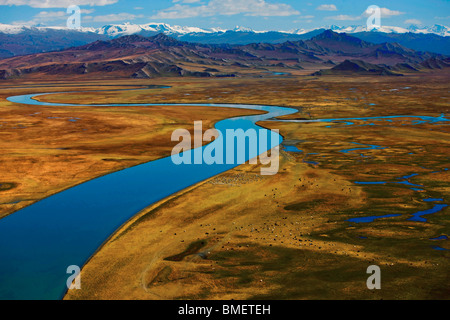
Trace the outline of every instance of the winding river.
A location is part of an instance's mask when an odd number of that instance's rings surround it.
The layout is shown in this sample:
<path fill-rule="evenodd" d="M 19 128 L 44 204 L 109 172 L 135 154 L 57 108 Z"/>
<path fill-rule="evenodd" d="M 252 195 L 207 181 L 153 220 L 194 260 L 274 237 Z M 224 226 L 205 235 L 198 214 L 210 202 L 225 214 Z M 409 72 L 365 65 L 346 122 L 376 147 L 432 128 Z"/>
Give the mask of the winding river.
<path fill-rule="evenodd" d="M 61 299 L 67 290 L 66 281 L 69 276 L 66 272 L 68 266 L 73 265 L 83 266 L 101 245 L 123 224 L 142 210 L 162 199 L 197 183 L 238 166 L 241 162 L 233 164 L 221 164 L 175 165 L 170 156 L 106 175 L 84 183 L 39 201 L 0 220 L 0 299 Z M 155 106 L 166 105 L 175 107 L 198 106 L 258 110 L 264 114 L 231 118 L 217 122 L 214 127 L 221 133 L 220 137 L 209 144 L 223 143 L 225 129 L 255 129 L 258 134 L 265 131 L 268 137 L 268 143 L 265 149 L 258 148 L 258 155 L 281 144 L 283 138 L 279 135 L 255 124 L 259 121 L 269 120 L 275 117 L 296 113 L 296 109 L 282 107 L 255 105 L 215 104 L 176 104 L 147 103 L 143 104 L 95 104 L 96 107 L 127 106 Z M 442 114 L 440 117 L 418 116 L 396 116 L 338 119 L 298 120 L 282 120 L 286 122 L 326 122 L 352 124 L 349 120 L 372 121 L 376 119 L 392 120 L 406 117 L 433 124 L 450 121 Z M 67 107 L 88 105 L 41 102 L 33 98 L 62 92 L 14 96 L 7 98 L 10 102 L 29 105 Z M 363 149 L 382 148 L 378 146 L 364 145 L 364 148 L 357 148 L 340 151 L 347 152 Z M 191 156 L 207 145 L 197 149 L 186 151 Z M 246 152 L 244 163 L 254 156 Z"/>
<path fill-rule="evenodd" d="M 68 266 L 75 265 L 82 267 L 101 245 L 123 224 L 142 210 L 158 201 L 199 182 L 236 167 L 242 163 L 226 164 L 175 165 L 170 156 L 106 175 L 76 186 L 39 201 L 0 220 L 0 299 L 61 299 L 67 290 L 66 283 L 69 276 L 66 272 Z M 258 155 L 280 144 L 283 140 L 280 135 L 256 125 L 256 122 L 279 116 L 295 113 L 297 109 L 269 106 L 222 104 L 186 104 L 107 104 L 94 106 L 150 106 L 167 105 L 176 107 L 183 106 L 199 106 L 259 110 L 264 114 L 231 118 L 217 122 L 214 127 L 221 133 L 228 129 L 255 129 L 258 134 L 267 130 L 268 142 L 266 149 L 257 150 Z M 91 106 L 89 105 L 52 103 L 36 101 L 35 97 L 56 93 L 43 93 L 8 97 L 9 102 L 39 106 Z M 222 135 L 210 144 L 221 143 Z M 196 149 L 185 151 L 191 155 Z M 250 159 L 246 152 L 245 162 Z"/>

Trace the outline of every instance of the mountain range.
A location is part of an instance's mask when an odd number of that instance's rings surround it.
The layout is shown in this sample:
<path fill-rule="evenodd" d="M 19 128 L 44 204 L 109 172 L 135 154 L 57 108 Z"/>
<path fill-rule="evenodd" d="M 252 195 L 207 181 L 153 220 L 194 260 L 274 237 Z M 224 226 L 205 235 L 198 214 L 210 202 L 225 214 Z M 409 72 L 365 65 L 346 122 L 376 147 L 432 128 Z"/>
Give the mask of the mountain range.
<path fill-rule="evenodd" d="M 243 45 L 194 43 L 179 40 L 161 33 L 154 36 L 129 35 L 107 40 L 100 40 L 84 45 L 58 51 L 19 56 L 0 60 L 0 79 L 23 78 L 81 77 L 148 78 L 163 76 L 232 77 L 244 74 L 256 76 L 275 70 L 284 73 L 297 72 L 304 69 L 310 70 L 331 69 L 338 72 L 342 69 L 359 73 L 374 69 L 371 65 L 376 65 L 383 70 L 379 70 L 374 74 L 385 75 L 396 75 L 402 72 L 415 72 L 425 69 L 440 69 L 448 66 L 448 57 L 437 53 L 415 51 L 396 43 L 388 43 L 376 44 L 365 41 L 347 34 L 326 30 L 308 40 L 288 41 L 276 44 L 266 43 L 255 43 Z M 354 61 L 361 61 L 365 64 L 358 62 L 356 68 Z"/>
<path fill-rule="evenodd" d="M 172 26 L 164 23 L 154 23 L 139 25 L 127 23 L 118 25 L 107 25 L 100 28 L 82 28 L 78 30 L 72 30 L 60 27 L 48 27 L 38 26 L 32 27 L 13 25 L 0 24 L 0 58 L 6 58 L 21 55 L 59 50 L 90 43 L 96 40 L 105 40 L 117 38 L 126 35 L 139 35 L 148 37 L 163 33 L 181 41 L 208 44 L 237 44 L 244 45 L 254 43 L 282 43 L 288 41 L 308 40 L 329 29 L 337 33 L 347 33 L 363 40 L 379 44 L 384 43 L 397 43 L 417 51 L 428 51 L 450 55 L 450 28 L 438 24 L 428 28 L 413 25 L 408 28 L 392 27 L 384 26 L 375 31 L 369 31 L 364 27 L 359 26 L 339 27 L 335 25 L 311 30 L 299 29 L 287 31 L 257 31 L 247 28 L 237 27 L 231 30 L 216 28 L 208 29 L 193 27 Z"/>
<path fill-rule="evenodd" d="M 276 32 L 287 34 L 294 34 L 299 35 L 309 33 L 318 30 L 331 30 L 337 32 L 353 33 L 366 32 L 368 31 L 366 27 L 357 25 L 349 26 L 341 26 L 333 25 L 319 28 L 309 29 L 295 29 L 287 31 L 258 31 L 248 28 L 237 26 L 233 29 L 213 28 L 205 28 L 170 25 L 165 23 L 152 23 L 140 25 L 128 23 L 108 25 L 98 28 L 82 27 L 78 32 L 88 32 L 117 37 L 127 35 L 147 33 L 162 33 L 176 37 L 184 35 L 196 33 L 215 34 L 230 32 L 245 32 L 259 34 L 263 33 Z M 388 26 L 382 26 L 372 32 L 391 33 L 401 34 L 404 33 L 429 34 L 434 34 L 445 37 L 450 35 L 450 28 L 446 26 L 436 24 L 430 27 L 421 27 L 417 25 L 411 25 L 407 28 Z M 16 34 L 32 30 L 36 31 L 57 30 L 68 30 L 64 27 L 31 26 L 0 24 L 0 33 L 12 34 Z"/>

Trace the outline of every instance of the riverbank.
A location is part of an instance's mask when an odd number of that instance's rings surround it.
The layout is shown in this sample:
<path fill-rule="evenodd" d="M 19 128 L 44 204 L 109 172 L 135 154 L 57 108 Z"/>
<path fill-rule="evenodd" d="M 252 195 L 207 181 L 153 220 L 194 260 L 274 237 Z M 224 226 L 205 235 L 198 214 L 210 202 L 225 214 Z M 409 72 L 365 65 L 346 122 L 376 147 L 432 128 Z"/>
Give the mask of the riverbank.
<path fill-rule="evenodd" d="M 306 124 L 263 122 L 264 126 L 279 129 L 291 146 L 296 146 L 299 151 L 282 153 L 280 173 L 273 177 L 254 179 L 260 168 L 252 166 L 243 166 L 195 186 L 144 211 L 120 229 L 92 258 L 82 271 L 83 290 L 70 292 L 66 298 L 142 299 L 181 298 L 271 298 L 275 299 L 348 298 L 413 298 L 444 297 L 448 274 L 445 268 L 446 251 L 432 249 L 432 245 L 445 249 L 447 245 L 441 236 L 449 233 L 444 212 L 427 216 L 428 223 L 404 222 L 410 215 L 428 207 L 421 194 L 401 185 L 379 189 L 354 184 L 354 181 L 390 180 L 413 173 L 424 173 L 419 177 L 412 177 L 412 183 L 428 186 L 427 197 L 448 200 L 448 176 L 436 171 L 442 167 L 448 152 L 448 130 L 446 125 L 412 124 L 409 119 L 394 123 L 359 123 L 349 126 L 342 123 L 312 123 Z M 386 114 L 424 114 L 436 117 L 448 111 L 448 104 L 444 98 L 449 83 L 427 81 L 422 84 L 413 79 L 392 83 L 380 83 L 371 79 L 340 83 L 330 80 L 318 82 L 297 78 L 279 80 L 277 89 L 269 82 L 248 80 L 248 91 L 242 90 L 243 79 L 206 84 L 200 81 L 186 82 L 171 93 L 160 91 L 157 98 L 201 101 L 214 93 L 223 102 L 237 100 L 295 105 L 303 113 L 293 116 L 308 119 L 350 117 Z M 367 263 L 380 263 L 383 273 L 383 290 L 374 294 L 365 287 Z M 379 219 L 372 224 L 349 225 L 348 218 L 400 211 L 400 218 Z M 340 152 L 355 148 L 355 143 L 383 147 L 356 152 Z M 409 80 L 411 91 L 381 91 L 391 86 L 406 88 Z M 373 106 L 366 100 L 368 92 L 379 99 Z M 62 94 L 53 98 L 70 102 L 70 96 Z M 404 104 L 415 101 L 407 113 Z M 108 98 L 115 102 L 118 95 L 112 93 Z M 317 108 L 312 107 L 313 98 L 319 101 Z M 150 96 L 142 96 L 135 101 L 141 102 Z M 77 102 L 93 99 L 80 97 Z M 194 94 L 186 95 L 189 88 Z M 406 290 L 398 292 L 401 285 Z"/>
<path fill-rule="evenodd" d="M 0 183 L 5 187 L 1 189 L 0 218 L 5 216 L 48 196 L 103 175 L 170 155 L 176 143 L 171 141 L 171 133 L 177 128 L 186 128 L 193 134 L 193 121 L 203 120 L 203 131 L 213 127 L 216 122 L 231 116 L 238 116 L 248 114 L 258 114 L 256 111 L 213 108 L 192 107 L 175 109 L 167 106 L 139 107 L 55 107 L 20 105 L 3 100 L 9 95 L 43 91 L 41 86 L 36 88 L 8 89 L 0 89 L 0 132 L 0 147 L 3 151 L 1 156 Z M 96 92 L 97 100 L 108 103 L 115 98 L 108 98 L 108 92 Z M 86 90 L 86 86 L 52 87 L 52 90 Z M 76 102 L 79 98 L 79 93 L 64 95 Z M 132 91 L 109 92 L 118 96 Z M 98 85 L 89 90 L 101 90 L 106 88 Z M 147 94 L 160 90 L 166 89 L 146 89 Z M 107 89 L 114 90 L 124 87 L 113 87 Z"/>
<path fill-rule="evenodd" d="M 289 146 L 296 146 L 296 151 L 283 151 L 279 175 L 254 179 L 259 170 L 258 166 L 241 166 L 164 200 L 143 211 L 120 229 L 99 251 L 82 270 L 85 287 L 81 290 L 68 292 L 65 299 L 447 299 L 446 285 L 449 275 L 447 268 L 448 252 L 434 248 L 449 248 L 446 235 L 450 233 L 446 207 L 441 212 L 426 216 L 427 223 L 407 220 L 415 213 L 433 206 L 422 199 L 449 199 L 449 174 L 444 170 L 448 153 L 448 126 L 443 123 L 414 123 L 409 117 L 392 121 L 376 121 L 373 125 L 357 120 L 352 126 L 341 123 L 285 123 L 274 121 L 260 123 L 265 127 L 279 129 Z M 283 117 L 328 118 L 408 114 L 439 116 L 447 111 L 448 104 L 440 100 L 449 84 L 442 82 L 424 84 L 412 91 L 383 91 L 390 83 L 355 82 L 343 83 L 321 82 L 319 87 L 302 87 L 307 91 L 317 92 L 328 88 L 325 99 L 335 96 L 348 97 L 348 105 L 334 109 L 341 100 L 331 99 L 316 107 L 305 107 L 299 115 Z M 366 288 L 367 267 L 373 264 L 380 265 L 382 272 L 382 290 L 372 292 Z M 427 186 L 425 191 L 416 192 L 408 184 L 376 185 L 358 185 L 355 181 L 391 181 L 413 173 L 421 174 L 409 178 L 410 183 Z M 395 216 L 375 220 L 370 223 L 351 223 L 350 218 L 391 215 Z M 376 97 L 378 103 L 368 104 L 366 92 Z M 288 100 L 294 89 L 286 86 Z M 408 87 L 405 81 L 394 86 Z M 375 146 L 361 150 L 365 146 Z"/>
<path fill-rule="evenodd" d="M 173 163 L 171 156 L 160 159 L 112 173 L 81 184 L 38 202 L 0 221 L 0 242 L 9 244 L 0 248 L 3 259 L 0 263 L 0 297 L 10 299 L 58 299 L 66 289 L 66 277 L 59 270 L 64 270 L 70 265 L 83 266 L 97 249 L 115 230 L 138 212 L 156 202 L 208 178 L 236 167 L 238 163 L 192 165 Z M 263 114 L 228 118 L 215 124 L 216 128 L 222 132 L 222 136 L 213 141 L 211 145 L 221 144 L 225 130 L 255 130 L 260 135 L 267 130 L 255 125 L 256 122 L 296 112 L 295 109 L 278 107 L 222 104 L 166 104 L 173 107 L 188 108 L 194 106 L 229 109 L 252 109 Z M 9 102 L 36 106 L 73 107 L 82 107 L 83 105 L 74 104 L 43 103 L 36 100 L 35 96 L 50 95 L 46 93 L 37 95 L 32 94 L 7 97 Z M 275 133 L 271 137 L 271 146 L 260 146 L 258 153 L 263 153 L 281 143 L 281 137 Z M 39 282 L 30 287 L 26 279 L 31 276 L 31 272 L 39 274 Z M 96 106 L 108 108 L 122 107 L 122 104 L 100 104 Z M 160 106 L 157 104 L 129 104 L 125 106 L 147 107 Z M 194 152 L 189 150 L 183 152 L 189 155 Z M 41 259 L 47 255 L 52 259 Z M 94 105 L 84 105 L 90 108 Z M 33 271 L 29 268 L 33 264 Z"/>

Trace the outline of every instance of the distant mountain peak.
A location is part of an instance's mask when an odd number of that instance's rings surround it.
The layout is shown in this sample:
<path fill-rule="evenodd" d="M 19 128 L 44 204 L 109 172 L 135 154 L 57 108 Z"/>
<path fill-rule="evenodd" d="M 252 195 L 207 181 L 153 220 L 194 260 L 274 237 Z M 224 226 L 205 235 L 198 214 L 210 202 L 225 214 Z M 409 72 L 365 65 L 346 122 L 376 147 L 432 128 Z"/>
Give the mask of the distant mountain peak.
<path fill-rule="evenodd" d="M 150 38 L 153 40 L 156 41 L 177 41 L 177 40 L 163 33 L 160 33 Z"/>
<path fill-rule="evenodd" d="M 316 41 L 328 41 L 337 42 L 341 44 L 345 43 L 352 46 L 362 47 L 366 47 L 370 45 L 370 44 L 356 37 L 349 35 L 345 33 L 338 33 L 334 31 L 328 29 L 319 34 L 312 38 L 311 39 L 311 40 Z"/>
<path fill-rule="evenodd" d="M 319 39 L 326 39 L 324 38 L 333 39 L 340 38 L 341 36 L 341 34 L 335 32 L 330 29 L 323 31 L 322 33 L 315 37 L 315 38 Z"/>
<path fill-rule="evenodd" d="M 407 29 L 412 32 L 417 32 L 415 31 L 420 30 L 420 27 L 416 24 L 411 24 Z"/>
<path fill-rule="evenodd" d="M 138 25 L 127 22 L 128 23 L 106 25 L 100 28 L 89 28 L 85 27 L 75 30 L 65 27 L 48 27 L 0 24 L 0 59 L 15 56 L 59 50 L 72 47 L 77 47 L 93 43 L 97 40 L 109 40 L 132 35 L 138 35 L 146 38 L 126 38 L 122 40 L 124 46 L 127 41 L 139 47 L 147 45 L 149 41 L 153 41 L 153 46 L 179 46 L 178 41 L 211 45 L 215 44 L 244 45 L 255 43 L 264 43 L 275 44 L 290 41 L 306 41 L 316 36 L 319 46 L 323 46 L 324 42 L 328 42 L 333 45 L 333 50 L 339 50 L 339 46 L 345 46 L 346 50 L 358 51 L 359 48 L 367 48 L 368 43 L 379 44 L 397 42 L 404 46 L 395 50 L 387 49 L 401 55 L 405 47 L 419 51 L 429 51 L 447 55 L 450 55 L 450 28 L 437 24 L 431 27 L 410 26 L 409 29 L 398 27 L 383 26 L 379 29 L 368 32 L 365 26 L 352 25 L 345 27 L 334 25 L 325 28 L 311 29 L 295 29 L 288 31 L 258 31 L 238 26 L 231 30 L 215 28 L 205 29 L 194 27 L 179 26 L 156 22 Z M 172 38 L 160 36 L 152 40 L 150 38 L 159 34 L 163 34 Z M 104 43 L 96 43 L 100 51 Z M 383 48 L 379 48 L 379 54 L 384 54 Z M 108 43 L 107 45 L 121 45 Z"/>
<path fill-rule="evenodd" d="M 240 26 L 236 26 L 232 31 L 239 32 L 256 32 L 253 29 L 245 27 Z"/>
<path fill-rule="evenodd" d="M 233 29 L 209 28 L 190 27 L 186 26 L 171 25 L 159 22 L 153 22 L 146 24 L 133 24 L 129 22 L 119 24 L 111 24 L 98 28 L 83 28 L 78 31 L 85 32 L 91 32 L 112 37 L 117 37 L 125 35 L 145 33 L 147 36 L 150 32 L 155 34 L 161 32 L 170 35 L 182 35 L 199 33 L 204 34 L 219 34 L 229 32 L 261 33 L 276 32 L 291 34 L 301 34 L 317 30 L 331 30 L 338 33 L 347 33 L 368 32 L 366 25 L 357 25 L 343 26 L 333 25 L 306 30 L 299 28 L 288 31 L 258 31 L 247 27 L 237 26 Z M 412 25 L 407 28 L 392 26 L 382 26 L 376 30 L 372 30 L 372 32 L 392 33 L 433 33 L 442 36 L 450 36 L 450 28 L 443 25 L 436 24 L 430 27 L 416 25 Z M 53 27 L 16 25 L 0 24 L 0 33 L 4 33 L 11 34 L 23 32 L 30 30 L 44 31 L 47 29 L 68 29 L 64 27 Z"/>
<path fill-rule="evenodd" d="M 350 60 L 346 59 L 346 60 L 332 68 L 331 69 L 323 70 L 314 73 L 312 74 L 316 76 L 331 75 L 367 75 L 392 76 L 400 76 L 403 74 L 392 72 L 388 66 L 382 65 L 378 65 L 370 63 L 360 60 Z"/>
<path fill-rule="evenodd" d="M 149 40 L 145 37 L 140 35 L 134 34 L 130 35 L 126 35 L 122 37 L 116 38 L 110 41 L 113 43 L 125 43 L 138 42 L 142 42 L 147 41 Z"/>
<path fill-rule="evenodd" d="M 322 40 L 327 40 L 344 41 L 350 37 L 345 33 L 338 33 L 332 30 L 328 29 L 311 38 L 311 40 L 319 41 Z"/>
<path fill-rule="evenodd" d="M 248 44 L 231 44 L 225 45 L 203 44 L 193 41 L 179 41 L 182 37 L 170 36 L 162 32 L 150 35 L 131 34 L 116 38 L 104 37 L 105 41 L 98 41 L 57 51 L 20 56 L 0 61 L 0 79 L 21 78 L 41 78 L 67 76 L 82 77 L 98 77 L 151 78 L 163 76 L 233 77 L 248 73 L 249 68 L 262 71 L 275 69 L 288 71 L 312 68 L 334 67 L 331 69 L 319 71 L 316 75 L 400 75 L 399 71 L 418 72 L 420 68 L 433 69 L 442 69 L 448 67 L 446 57 L 428 52 L 417 52 L 403 47 L 396 43 L 383 43 L 375 44 L 344 33 L 338 33 L 331 30 L 324 30 L 311 39 L 303 41 L 285 41 L 278 43 L 259 42 Z M 280 34 L 244 34 L 230 34 L 234 36 L 265 39 L 269 36 L 280 37 Z M 18 43 L 14 35 L 13 43 Z M 46 38 L 38 35 L 37 39 Z M 210 37 L 219 37 L 214 34 Z"/>

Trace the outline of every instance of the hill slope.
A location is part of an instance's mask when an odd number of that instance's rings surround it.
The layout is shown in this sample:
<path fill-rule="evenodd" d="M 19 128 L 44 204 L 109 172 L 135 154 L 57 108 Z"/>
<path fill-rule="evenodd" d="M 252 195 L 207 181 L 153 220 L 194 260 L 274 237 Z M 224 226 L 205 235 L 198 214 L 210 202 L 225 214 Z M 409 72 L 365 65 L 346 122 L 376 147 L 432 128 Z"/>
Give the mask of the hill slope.
<path fill-rule="evenodd" d="M 328 29 L 341 33 L 351 34 L 364 41 L 378 44 L 395 42 L 412 49 L 419 51 L 429 51 L 442 54 L 450 54 L 450 28 L 438 25 L 428 28 L 420 28 L 416 26 L 412 26 L 407 29 L 396 27 L 383 26 L 379 31 L 367 31 L 365 27 L 357 26 L 343 27 L 333 26 L 307 30 L 302 29 L 287 31 L 256 31 L 246 28 L 237 27 L 231 31 L 217 28 L 205 29 L 194 27 L 187 27 L 173 26 L 163 23 L 152 23 L 141 25 L 136 25 L 128 23 L 115 25 L 107 25 L 100 28 L 83 28 L 79 30 L 71 30 L 59 27 L 30 27 L 15 25 L 0 24 L 0 59 L 14 56 L 59 50 L 92 42 L 96 40 L 106 40 L 129 35 L 138 35 L 149 37 L 162 33 L 181 41 L 208 44 L 221 44 L 244 45 L 254 43 L 268 43 L 275 44 L 290 41 L 308 40 Z"/>
<path fill-rule="evenodd" d="M 400 63 L 414 65 L 419 64 L 430 59 L 443 60 L 443 56 L 431 53 L 414 51 L 397 44 L 373 44 L 345 34 L 341 34 L 327 30 L 307 41 L 289 41 L 279 44 L 260 43 L 245 45 L 207 45 L 180 41 L 162 34 L 147 38 L 135 34 L 106 41 L 101 40 L 85 45 L 55 52 L 42 53 L 16 57 L 0 60 L 0 79 L 47 75 L 51 76 L 55 75 L 78 76 L 92 75 L 118 77 L 192 76 L 232 76 L 250 70 L 264 71 L 274 67 L 287 72 L 291 70 L 299 70 L 305 67 L 320 69 L 327 65 L 332 66 L 347 60 L 361 60 L 367 63 L 393 66 Z"/>

